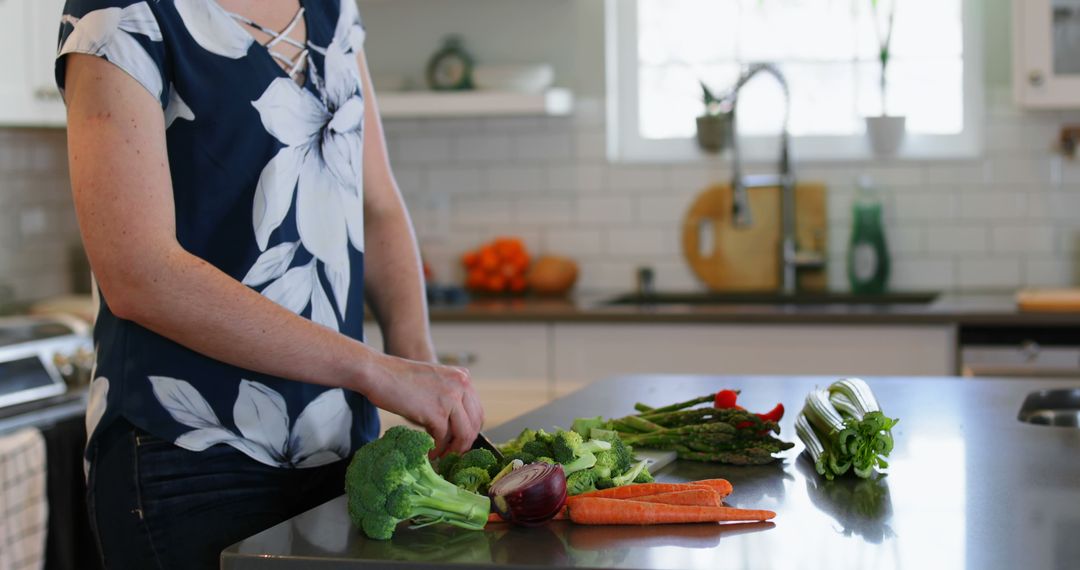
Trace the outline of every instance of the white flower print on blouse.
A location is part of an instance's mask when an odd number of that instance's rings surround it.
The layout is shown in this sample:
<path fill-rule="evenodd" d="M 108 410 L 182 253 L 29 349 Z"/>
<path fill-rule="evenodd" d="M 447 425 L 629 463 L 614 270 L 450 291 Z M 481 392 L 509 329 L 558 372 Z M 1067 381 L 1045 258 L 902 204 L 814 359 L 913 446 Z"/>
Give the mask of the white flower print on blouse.
<path fill-rule="evenodd" d="M 83 53 L 103 57 L 129 74 L 160 100 L 163 89 L 163 82 L 160 71 L 152 58 L 131 34 L 142 34 L 155 43 L 164 41 L 158 23 L 146 2 L 139 2 L 124 8 L 107 8 L 90 11 L 81 18 L 64 14 L 62 21 L 72 25 L 73 29 L 59 49 L 58 57 L 72 53 Z"/>
<path fill-rule="evenodd" d="M 107 398 L 110 385 L 109 380 L 105 377 L 96 377 L 90 384 L 87 407 L 85 417 L 85 427 L 88 438 L 92 436 L 105 413 L 107 402 Z M 89 462 L 84 458 L 84 476 L 89 478 Z M 91 377 L 95 376 L 92 371 Z"/>
<path fill-rule="evenodd" d="M 233 419 L 239 433 L 224 426 L 203 396 L 188 381 L 152 375 L 150 381 L 156 398 L 176 421 L 193 429 L 181 435 L 174 442 L 177 446 L 193 451 L 202 451 L 213 445 L 224 443 L 268 466 L 301 468 L 316 467 L 347 458 L 350 450 L 352 412 L 348 406 L 342 389 L 329 390 L 319 395 L 304 408 L 291 428 L 284 398 L 276 391 L 258 382 L 242 380 L 233 410 Z"/>
<path fill-rule="evenodd" d="M 256 189 L 253 207 L 253 225 L 257 244 L 263 253 L 242 281 L 253 288 L 271 282 L 262 293 L 298 314 L 311 305 L 313 320 L 337 331 L 338 321 L 316 270 L 315 260 L 321 263 L 335 301 L 338 315 L 345 318 L 350 282 L 349 246 L 362 252 L 364 247 L 363 202 L 361 186 L 364 106 L 354 46 L 363 40 L 362 30 L 357 24 L 355 8 L 350 0 L 342 0 L 342 11 L 333 39 L 327 48 L 311 47 L 324 54 L 324 73 L 320 81 L 316 74 L 317 96 L 285 77 L 275 79 L 253 104 L 268 132 L 285 145 L 263 169 Z M 281 225 L 294 203 L 300 243 L 270 245 L 270 235 Z M 288 269 L 300 244 L 314 257 L 311 265 Z"/>
<path fill-rule="evenodd" d="M 216 0 L 174 0 L 177 12 L 191 36 L 200 47 L 214 54 L 233 59 L 238 59 L 246 56 L 255 39 L 250 34 L 238 26 Z"/>

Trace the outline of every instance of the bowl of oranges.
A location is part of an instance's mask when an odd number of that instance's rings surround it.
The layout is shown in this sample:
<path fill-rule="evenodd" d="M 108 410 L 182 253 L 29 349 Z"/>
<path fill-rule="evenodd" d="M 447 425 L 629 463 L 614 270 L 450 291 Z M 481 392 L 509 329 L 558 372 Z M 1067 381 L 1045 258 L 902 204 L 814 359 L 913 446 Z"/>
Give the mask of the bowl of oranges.
<path fill-rule="evenodd" d="M 523 294 L 529 286 L 527 276 L 531 258 L 522 240 L 517 237 L 498 237 L 473 250 L 466 252 L 462 257 L 462 263 L 466 273 L 465 287 L 473 292 L 484 294 Z"/>

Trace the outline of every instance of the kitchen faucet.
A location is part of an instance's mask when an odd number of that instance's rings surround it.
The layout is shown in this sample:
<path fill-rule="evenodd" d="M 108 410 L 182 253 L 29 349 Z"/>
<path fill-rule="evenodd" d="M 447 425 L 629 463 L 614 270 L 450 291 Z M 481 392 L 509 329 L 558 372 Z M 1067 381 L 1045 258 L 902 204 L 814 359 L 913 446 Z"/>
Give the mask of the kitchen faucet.
<path fill-rule="evenodd" d="M 819 268 L 824 266 L 824 257 L 819 253 L 798 251 L 796 236 L 796 207 L 795 180 L 790 163 L 790 139 L 788 127 L 790 112 L 790 94 L 786 80 L 777 66 L 769 63 L 757 63 L 749 66 L 740 76 L 728 96 L 731 107 L 731 144 L 733 163 L 733 221 L 737 228 L 752 225 L 752 218 L 747 189 L 777 187 L 781 189 L 781 235 L 779 256 L 781 291 L 785 294 L 795 294 L 797 286 L 797 268 Z M 780 144 L 779 173 L 774 175 L 743 175 L 738 141 L 736 108 L 740 89 L 761 71 L 773 76 L 781 86 L 785 102 Z"/>

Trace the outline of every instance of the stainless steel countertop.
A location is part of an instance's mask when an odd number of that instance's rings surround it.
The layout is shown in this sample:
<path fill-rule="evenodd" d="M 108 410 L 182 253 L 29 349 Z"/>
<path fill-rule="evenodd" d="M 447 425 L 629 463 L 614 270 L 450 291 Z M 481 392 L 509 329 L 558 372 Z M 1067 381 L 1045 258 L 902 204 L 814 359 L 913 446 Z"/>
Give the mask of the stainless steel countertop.
<path fill-rule="evenodd" d="M 1015 419 L 1024 398 L 1031 390 L 1079 386 L 1069 381 L 936 378 L 868 378 L 887 414 L 899 418 L 888 475 L 876 481 L 845 479 L 829 483 L 818 478 L 796 444 L 776 465 L 743 468 L 678 461 L 656 475 L 659 480 L 677 481 L 711 477 L 727 477 L 735 486 L 729 501 L 733 506 L 772 509 L 778 513 L 774 523 L 737 526 L 703 524 L 639 527 L 583 527 L 560 521 L 535 530 L 493 525 L 481 533 L 439 526 L 413 531 L 402 527 L 391 541 L 369 541 L 349 524 L 343 496 L 228 548 L 223 554 L 223 569 L 302 568 L 608 568 L 631 569 L 812 568 L 871 568 L 1074 569 L 1080 555 L 1080 430 L 1029 425 Z M 524 427 L 566 426 L 574 417 L 601 414 L 609 416 L 629 414 L 635 401 L 666 404 L 724 388 L 742 389 L 741 403 L 752 409 L 769 409 L 779 400 L 790 410 L 782 423 L 782 436 L 794 440 L 793 418 L 808 390 L 833 379 L 808 377 L 631 376 L 598 383 L 489 431 L 495 441 L 508 439 Z"/>

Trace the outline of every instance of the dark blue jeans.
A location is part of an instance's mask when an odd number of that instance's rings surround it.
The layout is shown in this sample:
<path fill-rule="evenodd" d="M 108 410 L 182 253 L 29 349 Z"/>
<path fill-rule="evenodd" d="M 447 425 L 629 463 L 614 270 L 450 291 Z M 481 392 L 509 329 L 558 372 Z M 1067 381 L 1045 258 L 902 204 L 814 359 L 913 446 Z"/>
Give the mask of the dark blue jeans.
<path fill-rule="evenodd" d="M 90 451 L 91 464 L 88 482 L 88 504 L 91 523 L 108 570 L 133 569 L 189 570 L 219 568 L 220 551 L 228 546 L 342 494 L 346 461 L 311 469 L 282 469 L 266 466 L 223 444 L 198 453 L 184 450 L 119 420 L 99 435 Z"/>

